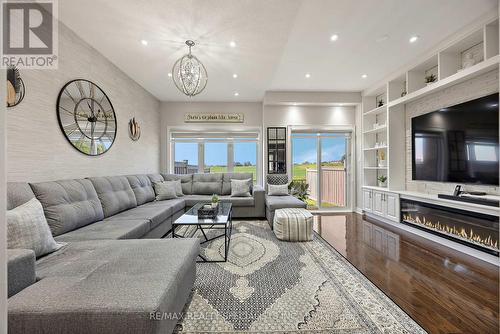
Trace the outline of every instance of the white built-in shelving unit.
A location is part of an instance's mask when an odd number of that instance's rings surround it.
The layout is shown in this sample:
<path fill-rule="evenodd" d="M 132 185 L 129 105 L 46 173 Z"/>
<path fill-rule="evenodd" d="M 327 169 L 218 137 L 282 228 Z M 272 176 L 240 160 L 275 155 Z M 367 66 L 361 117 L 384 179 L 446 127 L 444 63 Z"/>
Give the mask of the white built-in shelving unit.
<path fill-rule="evenodd" d="M 386 186 L 382 190 L 405 191 L 406 154 L 405 105 L 413 101 L 499 68 L 499 18 L 484 19 L 484 21 L 460 36 L 443 44 L 437 51 L 392 77 L 378 86 L 365 91 L 363 98 L 362 132 L 363 158 L 363 186 L 372 189 L 379 189 L 377 179 L 381 175 L 387 176 Z M 425 77 L 433 73 L 438 80 L 426 85 Z M 471 57 L 474 61 L 474 65 L 464 66 Z"/>

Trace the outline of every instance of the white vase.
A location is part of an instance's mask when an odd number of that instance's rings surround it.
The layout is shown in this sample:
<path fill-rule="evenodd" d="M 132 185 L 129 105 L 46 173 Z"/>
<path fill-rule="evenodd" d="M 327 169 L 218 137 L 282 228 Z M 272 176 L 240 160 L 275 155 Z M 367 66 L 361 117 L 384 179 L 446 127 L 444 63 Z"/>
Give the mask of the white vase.
<path fill-rule="evenodd" d="M 464 56 L 463 65 L 463 69 L 470 67 L 474 65 L 475 65 L 475 61 L 473 57 L 472 53 L 466 53 Z"/>
<path fill-rule="evenodd" d="M 386 184 L 386 182 L 384 182 L 378 181 L 378 187 L 385 188 Z"/>
<path fill-rule="evenodd" d="M 218 205 L 218 203 L 216 202 L 212 202 L 211 204 L 212 208 L 216 208 Z"/>
<path fill-rule="evenodd" d="M 379 160 L 378 165 L 378 167 L 386 167 L 386 160 Z"/>

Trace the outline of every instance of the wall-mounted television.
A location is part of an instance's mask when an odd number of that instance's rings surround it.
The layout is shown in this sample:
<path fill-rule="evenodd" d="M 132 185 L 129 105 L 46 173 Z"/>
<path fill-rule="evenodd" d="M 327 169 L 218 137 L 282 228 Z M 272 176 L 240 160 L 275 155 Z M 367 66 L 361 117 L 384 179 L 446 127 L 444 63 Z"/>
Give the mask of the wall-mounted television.
<path fill-rule="evenodd" d="M 412 118 L 412 180 L 419 180 L 488 185 L 499 185 L 499 94 L 494 94 L 438 110 L 416 117 Z"/>

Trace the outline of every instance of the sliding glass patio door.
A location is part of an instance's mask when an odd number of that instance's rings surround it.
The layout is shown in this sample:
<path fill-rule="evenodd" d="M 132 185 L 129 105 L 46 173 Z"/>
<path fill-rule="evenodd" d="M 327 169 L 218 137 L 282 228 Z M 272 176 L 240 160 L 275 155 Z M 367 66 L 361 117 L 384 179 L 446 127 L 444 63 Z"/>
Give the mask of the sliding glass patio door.
<path fill-rule="evenodd" d="M 293 165 L 292 172 L 293 179 L 300 182 L 306 182 L 309 186 L 309 195 L 308 204 L 311 209 L 331 210 L 343 210 L 351 208 L 350 197 L 350 181 L 351 173 L 350 169 L 351 147 L 351 132 L 299 132 L 294 131 L 292 134 L 292 161 Z"/>

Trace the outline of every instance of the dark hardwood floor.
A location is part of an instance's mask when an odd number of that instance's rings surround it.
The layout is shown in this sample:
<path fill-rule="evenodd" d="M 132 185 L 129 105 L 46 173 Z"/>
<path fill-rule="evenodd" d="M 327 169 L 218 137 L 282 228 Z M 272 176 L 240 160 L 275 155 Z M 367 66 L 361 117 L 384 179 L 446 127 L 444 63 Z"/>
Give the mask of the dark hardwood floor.
<path fill-rule="evenodd" d="M 380 222 L 365 219 L 360 214 L 323 215 L 315 216 L 314 229 L 372 282 L 396 303 L 429 333 L 466 333 L 499 334 L 499 270 L 496 266 L 441 246 L 422 238 Z"/>

